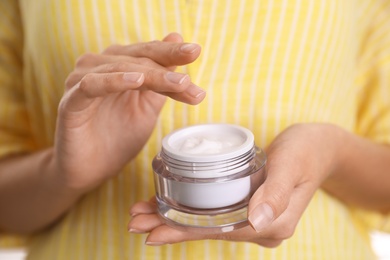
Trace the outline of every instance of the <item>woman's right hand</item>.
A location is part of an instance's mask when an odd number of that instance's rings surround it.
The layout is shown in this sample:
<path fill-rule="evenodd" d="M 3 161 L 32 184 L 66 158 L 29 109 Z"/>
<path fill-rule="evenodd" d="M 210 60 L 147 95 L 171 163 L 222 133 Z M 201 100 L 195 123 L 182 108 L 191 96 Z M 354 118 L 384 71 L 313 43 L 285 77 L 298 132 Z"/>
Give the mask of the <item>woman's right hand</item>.
<path fill-rule="evenodd" d="M 194 105 L 202 101 L 206 92 L 192 83 L 189 75 L 173 72 L 176 66 L 188 64 L 197 59 L 201 50 L 200 45 L 184 43 L 180 35 L 172 33 L 160 41 L 156 41 L 123 46 L 116 45 L 108 48 L 101 54 L 85 54 L 78 59 L 75 69 L 67 78 L 65 93 L 60 102 L 55 137 L 54 153 L 52 162 L 56 170 L 57 179 L 67 187 L 85 192 L 91 190 L 107 179 L 117 174 L 130 160 L 136 156 L 145 144 L 151 133 L 167 96 L 179 101 Z"/>

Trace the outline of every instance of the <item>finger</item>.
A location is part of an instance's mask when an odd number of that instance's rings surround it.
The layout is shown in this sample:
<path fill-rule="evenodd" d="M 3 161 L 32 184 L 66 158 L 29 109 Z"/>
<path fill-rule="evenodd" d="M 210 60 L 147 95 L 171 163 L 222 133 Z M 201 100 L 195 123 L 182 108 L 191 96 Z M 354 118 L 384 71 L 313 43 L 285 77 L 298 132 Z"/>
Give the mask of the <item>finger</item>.
<path fill-rule="evenodd" d="M 263 238 L 267 238 L 276 241 L 278 240 L 281 241 L 288 239 L 293 236 L 296 227 L 303 213 L 310 201 L 314 193 L 314 187 L 308 183 L 304 183 L 296 187 L 293 192 L 291 196 L 289 204 L 286 210 L 276 219 L 269 226 L 264 229 L 258 234 Z"/>
<path fill-rule="evenodd" d="M 262 231 L 266 228 L 286 210 L 290 201 L 291 195 L 297 183 L 295 176 L 297 170 L 290 157 L 284 157 L 278 150 L 274 153 L 269 154 L 267 169 L 267 177 L 265 181 L 258 189 L 252 197 L 249 204 L 248 213 L 248 219 L 253 228 L 258 232 Z"/>
<path fill-rule="evenodd" d="M 140 86 L 140 90 L 150 90 L 161 93 L 166 92 L 182 92 L 189 87 L 191 82 L 190 77 L 186 74 L 167 71 L 166 69 L 152 68 L 147 66 L 126 62 L 116 62 L 111 64 L 104 64 L 96 67 L 90 70 L 86 75 L 91 74 L 105 74 L 123 72 L 136 72 L 144 74 L 144 79 L 142 85 Z"/>
<path fill-rule="evenodd" d="M 116 55 L 100 54 L 86 53 L 78 58 L 75 64 L 75 68 L 85 68 L 83 69 L 93 68 L 100 65 L 113 63 L 124 62 L 137 64 L 151 67 L 155 68 L 166 69 L 165 67 L 152 60 L 148 58 L 142 57 L 135 57 L 123 55 Z"/>
<path fill-rule="evenodd" d="M 157 207 L 156 203 L 150 202 L 141 201 L 133 205 L 130 210 L 130 214 L 131 216 L 135 216 L 141 214 L 149 214 L 156 213 L 157 211 Z"/>
<path fill-rule="evenodd" d="M 142 84 L 134 86 L 136 88 L 131 88 L 132 85 L 125 85 L 129 87 L 123 90 L 135 89 L 142 90 L 150 90 L 170 97 L 178 101 L 194 105 L 200 103 L 204 98 L 206 94 L 204 90 L 192 83 L 188 75 L 181 73 L 171 72 L 164 69 L 157 69 L 131 63 L 123 62 L 119 62 L 112 64 L 104 64 L 95 68 L 80 80 L 79 86 L 85 91 L 87 97 L 96 97 L 117 91 L 127 80 L 126 78 L 127 72 L 132 73 L 135 71 L 144 75 Z M 119 72 L 125 72 L 122 79 Z M 72 84 L 71 79 L 66 84 Z M 110 91 L 113 87 L 116 91 Z M 67 86 L 67 89 L 71 89 L 72 87 Z M 107 91 L 103 90 L 107 87 Z M 104 86 L 108 84 L 111 86 Z"/>
<path fill-rule="evenodd" d="M 89 68 L 108 63 L 113 63 L 122 61 L 132 63 L 154 67 L 163 69 L 164 67 L 159 64 L 148 58 L 144 58 L 134 57 L 126 55 L 108 55 L 109 51 L 106 51 L 105 54 L 86 53 L 82 55 L 76 60 L 75 67 L 82 68 Z M 181 35 L 177 33 L 169 33 L 163 40 L 164 42 L 181 43 L 184 41 Z M 121 48 L 124 46 L 114 46 L 113 49 Z"/>
<path fill-rule="evenodd" d="M 120 72 L 114 73 L 90 73 L 84 76 L 80 82 L 66 93 L 60 104 L 60 108 L 70 112 L 75 112 L 83 110 L 92 104 L 96 98 L 105 96 L 110 94 L 117 93 L 139 88 L 143 84 L 145 77 L 143 73 L 135 72 L 128 72 L 126 73 Z"/>
<path fill-rule="evenodd" d="M 258 237 L 258 235 L 251 227 L 247 227 L 236 230 L 231 232 L 223 233 L 219 233 L 207 234 L 192 232 L 188 232 L 171 227 L 163 224 L 164 225 L 158 225 L 151 231 L 146 240 L 146 245 L 157 246 L 178 243 L 189 241 L 204 240 L 221 240 L 225 241 L 248 242 L 252 242 L 265 247 L 275 247 L 281 244 L 282 240 L 278 239 L 272 239 L 264 237 Z"/>
<path fill-rule="evenodd" d="M 185 232 L 171 227 L 166 225 L 159 225 L 159 226 L 153 229 L 148 236 L 145 243 L 147 245 L 153 246 L 157 246 L 166 244 L 170 244 L 188 241 L 201 240 L 208 239 L 207 236 L 201 234 Z"/>
<path fill-rule="evenodd" d="M 140 65 L 151 68 L 165 70 L 169 69 L 162 66 L 148 58 L 139 58 L 122 55 L 108 55 L 94 54 L 88 53 L 79 57 L 77 61 L 76 60 L 75 70 L 70 74 L 66 80 L 65 85 L 67 89 L 71 88 L 83 78 L 86 74 L 90 73 L 113 72 L 122 71 L 126 71 L 130 69 L 130 64 L 136 65 Z M 173 68 L 171 71 L 175 70 Z"/>
<path fill-rule="evenodd" d="M 150 231 L 154 229 L 163 224 L 163 223 L 160 218 L 157 214 L 138 214 L 132 218 L 128 225 L 128 231 L 134 233 L 145 233 Z"/>
<path fill-rule="evenodd" d="M 170 33 L 166 36 L 163 38 L 164 43 L 165 42 L 172 42 L 181 43 L 183 42 L 183 38 L 182 37 L 179 33 L 173 32 L 171 33 Z"/>
<path fill-rule="evenodd" d="M 169 34 L 165 37 L 164 37 L 163 41 L 166 42 L 171 42 L 182 43 L 183 41 L 183 39 L 181 35 L 177 33 L 174 32 Z M 166 68 L 169 69 L 167 70 L 173 71 L 175 70 L 177 66 L 171 66 Z"/>
<path fill-rule="evenodd" d="M 201 50 L 200 45 L 193 43 L 181 43 L 161 41 L 151 41 L 153 42 L 148 42 L 122 46 L 117 45 L 111 46 L 103 52 L 103 54 L 118 55 L 123 55 L 137 57 L 143 57 L 148 58 L 152 60 L 165 67 L 184 65 L 188 64 L 194 61 L 199 57 Z"/>

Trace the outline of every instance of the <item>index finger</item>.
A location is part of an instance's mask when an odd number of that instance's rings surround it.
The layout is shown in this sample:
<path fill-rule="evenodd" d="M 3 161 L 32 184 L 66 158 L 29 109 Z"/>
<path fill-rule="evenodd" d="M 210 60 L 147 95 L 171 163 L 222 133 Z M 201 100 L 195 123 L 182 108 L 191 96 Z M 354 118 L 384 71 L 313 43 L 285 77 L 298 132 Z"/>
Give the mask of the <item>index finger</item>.
<path fill-rule="evenodd" d="M 147 42 L 134 44 L 130 45 L 114 45 L 107 48 L 102 54 L 117 55 L 123 55 L 135 57 L 141 57 L 148 58 L 165 67 L 185 65 L 190 63 L 194 61 L 199 57 L 201 50 L 201 46 L 195 43 L 180 43 L 174 42 L 156 41 Z"/>

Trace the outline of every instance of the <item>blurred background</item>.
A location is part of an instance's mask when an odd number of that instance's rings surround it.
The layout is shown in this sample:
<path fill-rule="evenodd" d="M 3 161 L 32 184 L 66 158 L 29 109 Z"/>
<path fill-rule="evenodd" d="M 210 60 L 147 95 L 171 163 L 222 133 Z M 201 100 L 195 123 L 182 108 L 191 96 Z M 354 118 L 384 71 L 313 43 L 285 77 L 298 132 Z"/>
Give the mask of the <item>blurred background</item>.
<path fill-rule="evenodd" d="M 373 248 L 378 257 L 377 259 L 380 260 L 390 260 L 390 234 L 383 233 L 379 232 L 373 232 L 371 236 Z M 22 249 L 18 250 L 17 249 L 13 250 L 1 250 L 0 248 L 0 260 L 21 260 L 25 259 L 26 253 Z"/>

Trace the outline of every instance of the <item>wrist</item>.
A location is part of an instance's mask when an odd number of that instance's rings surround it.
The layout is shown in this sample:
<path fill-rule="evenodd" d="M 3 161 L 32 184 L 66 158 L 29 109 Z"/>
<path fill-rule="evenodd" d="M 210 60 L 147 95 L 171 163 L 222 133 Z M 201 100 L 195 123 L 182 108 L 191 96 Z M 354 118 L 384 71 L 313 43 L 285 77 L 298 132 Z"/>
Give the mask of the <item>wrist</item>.
<path fill-rule="evenodd" d="M 73 187 L 69 185 L 60 168 L 58 165 L 57 159 L 55 154 L 55 150 L 53 148 L 49 148 L 44 152 L 41 166 L 44 179 L 45 186 L 49 192 L 53 194 L 62 196 L 67 197 L 72 200 L 76 200 L 84 194 L 86 190 L 79 188 Z"/>
<path fill-rule="evenodd" d="M 301 157 L 307 165 L 307 169 L 311 169 L 312 174 L 316 174 L 316 178 L 310 178 L 317 181 L 317 186 L 320 186 L 326 179 L 331 178 L 336 175 L 336 174 L 342 166 L 345 156 L 344 147 L 344 140 L 346 137 L 346 131 L 336 125 L 324 123 L 307 123 L 303 124 L 297 124 L 290 127 L 290 131 L 292 131 L 292 136 L 297 142 L 298 149 L 296 149 L 296 152 L 301 153 Z"/>

